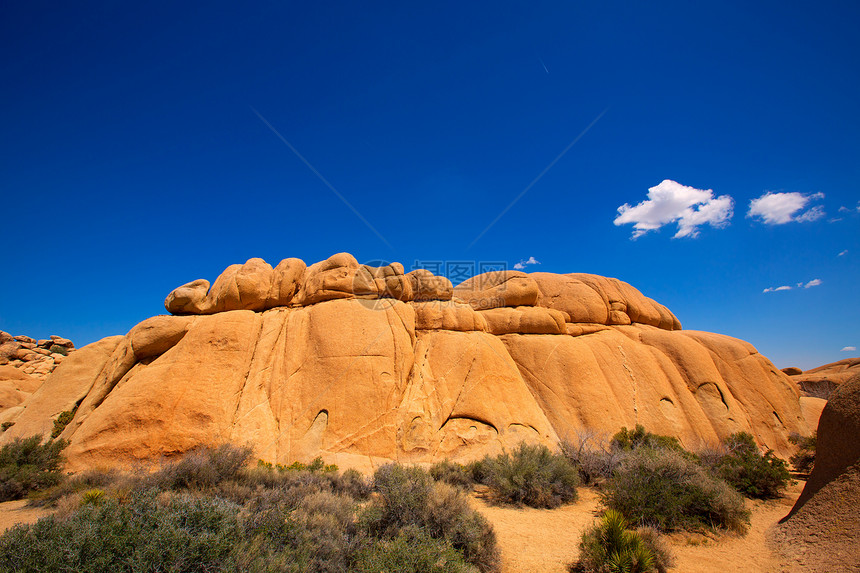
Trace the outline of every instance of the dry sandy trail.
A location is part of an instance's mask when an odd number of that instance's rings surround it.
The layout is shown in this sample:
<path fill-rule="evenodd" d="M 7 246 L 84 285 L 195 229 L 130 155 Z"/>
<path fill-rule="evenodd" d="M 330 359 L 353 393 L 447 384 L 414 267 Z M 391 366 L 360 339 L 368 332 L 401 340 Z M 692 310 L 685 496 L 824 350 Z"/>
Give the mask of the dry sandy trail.
<path fill-rule="evenodd" d="M 567 565 L 577 558 L 580 535 L 594 522 L 600 504 L 596 492 L 588 488 L 580 488 L 579 500 L 574 504 L 551 510 L 492 506 L 479 495 L 473 496 L 473 504 L 490 522 L 496 532 L 502 553 L 503 573 L 562 573 L 567 571 Z M 746 501 L 752 512 L 750 531 L 742 537 L 729 534 L 699 535 L 677 534 L 668 537 L 667 541 L 675 557 L 675 567 L 669 571 L 688 573 L 726 573 L 730 572 L 759 573 L 778 573 L 799 571 L 792 568 L 771 549 L 766 540 L 766 532 L 788 513 L 802 490 L 803 481 L 789 488 L 784 498 L 767 501 Z"/>

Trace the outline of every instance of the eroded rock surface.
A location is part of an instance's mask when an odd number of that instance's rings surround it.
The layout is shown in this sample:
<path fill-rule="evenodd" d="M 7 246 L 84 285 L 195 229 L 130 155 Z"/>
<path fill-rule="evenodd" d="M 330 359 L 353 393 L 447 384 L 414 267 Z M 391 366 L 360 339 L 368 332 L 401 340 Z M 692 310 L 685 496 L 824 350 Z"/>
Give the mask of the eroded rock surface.
<path fill-rule="evenodd" d="M 257 258 L 229 268 L 211 284 L 201 279 L 179 287 L 168 296 L 164 306 L 174 315 L 148 318 L 124 336 L 105 339 L 71 355 L 13 415 L 15 423 L 0 440 L 46 431 L 60 412 L 76 408 L 74 417 L 61 436 L 72 441 L 67 451 L 71 470 L 96 464 L 129 462 L 182 452 L 202 443 L 229 442 L 252 445 L 259 457 L 282 464 L 320 456 L 343 467 L 371 467 L 389 460 L 424 462 L 448 458 L 465 461 L 514 446 L 524 440 L 553 446 L 583 430 L 613 433 L 623 426 L 643 425 L 651 431 L 677 436 L 691 448 L 741 430 L 751 432 L 761 444 L 787 455 L 789 433 L 809 434 L 795 384 L 748 343 L 722 335 L 682 330 L 675 315 L 625 282 L 593 275 L 505 272 L 480 275 L 457 286 L 425 270 L 406 273 L 398 262 L 380 267 L 361 265 L 349 254 L 341 253 L 308 267 L 299 259 L 286 259 L 274 267 Z"/>

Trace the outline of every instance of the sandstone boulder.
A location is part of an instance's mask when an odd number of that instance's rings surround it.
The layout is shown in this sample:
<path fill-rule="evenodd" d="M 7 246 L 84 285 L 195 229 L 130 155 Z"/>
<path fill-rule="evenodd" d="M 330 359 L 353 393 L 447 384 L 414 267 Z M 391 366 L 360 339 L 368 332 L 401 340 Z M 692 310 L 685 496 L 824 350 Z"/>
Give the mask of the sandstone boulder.
<path fill-rule="evenodd" d="M 466 302 L 477 310 L 485 310 L 494 308 L 516 306 L 532 306 L 536 303 L 539 293 L 537 283 L 524 272 L 516 271 L 498 271 L 480 274 L 467 280 L 454 287 L 454 295 Z"/>

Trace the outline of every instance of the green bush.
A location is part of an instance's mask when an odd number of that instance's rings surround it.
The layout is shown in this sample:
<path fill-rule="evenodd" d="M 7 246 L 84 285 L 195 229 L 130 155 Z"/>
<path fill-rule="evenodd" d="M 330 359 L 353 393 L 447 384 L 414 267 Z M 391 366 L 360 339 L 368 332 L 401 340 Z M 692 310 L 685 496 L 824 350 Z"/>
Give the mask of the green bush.
<path fill-rule="evenodd" d="M 580 552 L 578 561 L 569 567 L 570 571 L 578 573 L 642 573 L 655 571 L 663 573 L 672 565 L 672 559 L 654 531 L 649 529 L 631 530 L 627 521 L 621 513 L 613 510 L 607 510 L 602 517 L 600 522 L 590 529 L 583 533 L 579 547 Z"/>
<path fill-rule="evenodd" d="M 0 423 L 0 428 L 2 428 L 3 433 L 11 427 L 15 425 L 15 422 L 10 421 L 6 421 L 1 424 Z"/>
<path fill-rule="evenodd" d="M 482 482 L 488 486 L 495 500 L 499 502 L 517 505 L 523 504 L 538 508 L 553 508 L 576 500 L 579 481 L 579 472 L 564 455 L 552 453 L 546 446 L 522 443 L 510 454 L 506 453 L 493 458 L 485 458 L 482 463 Z"/>
<path fill-rule="evenodd" d="M 19 499 L 32 492 L 44 490 L 58 484 L 62 479 L 61 465 L 63 460 L 61 452 L 68 444 L 66 440 L 49 441 L 43 444 L 41 436 L 33 436 L 28 438 L 18 438 L 0 448 L 0 501 Z"/>
<path fill-rule="evenodd" d="M 109 498 L 98 504 L 87 504 L 67 519 L 43 518 L 33 525 L 17 525 L 0 538 L 0 570 L 22 573 L 52 571 L 74 571 L 83 573 L 155 571 L 194 572 L 216 571 L 229 557 L 240 534 L 237 518 L 239 507 L 217 498 L 202 499 L 186 495 L 166 498 L 151 492 L 134 495 L 125 505 Z"/>
<path fill-rule="evenodd" d="M 678 439 L 674 437 L 655 434 L 646 431 L 642 425 L 637 424 L 634 430 L 628 430 L 625 426 L 617 433 L 613 437 L 611 441 L 611 446 L 614 450 L 631 451 L 641 448 L 662 449 L 668 449 L 676 451 L 684 451 Z"/>
<path fill-rule="evenodd" d="M 244 466 L 248 463 L 252 452 L 249 447 L 239 447 L 225 444 L 217 447 L 203 447 L 187 452 L 177 460 L 166 465 L 159 470 L 144 478 L 145 486 L 168 490 L 189 489 L 197 489 L 204 490 L 215 486 L 225 481 L 235 479 Z"/>
<path fill-rule="evenodd" d="M 745 531 L 749 521 L 749 513 L 744 507 L 743 499 L 725 483 L 680 453 L 670 450 L 641 449 L 628 454 L 600 494 L 606 508 L 617 510 L 635 524 L 652 526 L 661 531 L 681 529 L 724 528 L 740 532 Z"/>
<path fill-rule="evenodd" d="M 358 552 L 354 571 L 361 573 L 466 573 L 478 570 L 465 562 L 461 554 L 443 539 L 432 538 L 418 528 L 408 527 L 398 532 L 395 537 L 364 546 Z"/>
<path fill-rule="evenodd" d="M 51 434 L 51 439 L 56 439 L 73 419 L 77 409 L 77 406 L 71 410 L 61 412 L 53 423 L 53 428 Z"/>
<path fill-rule="evenodd" d="M 790 443 L 798 446 L 798 451 L 790 457 L 789 461 L 798 473 L 809 474 L 814 467 L 816 443 L 816 435 L 814 432 L 813 435 L 808 437 L 804 437 L 797 434 L 791 434 L 789 438 Z"/>
<path fill-rule="evenodd" d="M 448 460 L 444 460 L 431 466 L 429 470 L 431 476 L 437 481 L 442 481 L 460 489 L 467 490 L 471 490 L 475 483 L 472 470 L 468 467 Z"/>
<path fill-rule="evenodd" d="M 775 456 L 771 449 L 762 455 L 752 435 L 744 432 L 740 432 L 731 435 L 723 441 L 728 453 L 718 460 L 715 467 L 717 475 L 746 497 L 765 499 L 779 497 L 792 480 L 785 461 Z"/>
<path fill-rule="evenodd" d="M 434 482 L 429 473 L 419 468 L 390 464 L 380 467 L 374 474 L 374 488 L 378 495 L 372 499 L 360 516 L 359 525 L 371 536 L 384 539 L 393 539 L 404 530 L 417 527 L 435 539 L 443 539 L 464 556 L 464 560 L 484 572 L 498 571 L 499 565 L 499 556 L 494 532 L 487 521 L 469 506 L 466 497 L 454 487 L 441 482 Z"/>

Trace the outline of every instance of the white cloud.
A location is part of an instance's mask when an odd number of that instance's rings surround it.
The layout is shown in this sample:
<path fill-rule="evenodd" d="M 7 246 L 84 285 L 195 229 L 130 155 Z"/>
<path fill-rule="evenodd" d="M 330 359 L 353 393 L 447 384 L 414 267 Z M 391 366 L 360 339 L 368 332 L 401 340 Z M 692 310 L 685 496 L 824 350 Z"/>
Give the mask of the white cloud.
<path fill-rule="evenodd" d="M 841 349 L 842 352 L 853 352 L 857 350 L 858 349 L 854 346 L 846 346 Z"/>
<path fill-rule="evenodd" d="M 524 270 L 526 267 L 526 265 L 537 265 L 542 264 L 533 257 L 534 256 L 530 256 L 528 260 L 521 260 L 513 266 L 514 269 L 519 270 Z"/>
<path fill-rule="evenodd" d="M 824 198 L 824 194 L 819 192 L 809 195 L 797 192 L 779 193 L 767 192 L 763 195 L 751 201 L 747 216 L 760 219 L 766 224 L 783 224 L 791 222 L 805 222 L 814 221 L 825 216 L 825 212 L 822 206 L 814 206 L 805 211 L 808 204 L 816 200 Z"/>
<path fill-rule="evenodd" d="M 796 288 L 801 289 L 799 288 L 807 289 L 812 287 L 821 285 L 823 281 L 819 279 L 814 279 L 805 283 L 803 282 L 796 283 L 796 287 L 788 285 L 784 285 L 776 287 L 769 287 L 766 288 L 761 292 L 766 293 L 792 290 Z"/>
<path fill-rule="evenodd" d="M 665 225 L 676 222 L 679 228 L 673 238 L 689 237 L 694 238 L 698 236 L 698 227 L 707 224 L 718 228 L 726 226 L 733 214 L 733 199 L 726 194 L 715 198 L 712 190 L 702 190 L 680 184 L 671 180 L 664 180 L 658 185 L 649 189 L 647 199 L 632 207 L 626 203 L 618 208 L 618 215 L 613 221 L 616 226 L 632 223 L 635 227 L 631 238 L 635 239 L 650 231 L 659 229 Z"/>
<path fill-rule="evenodd" d="M 847 248 L 846 250 L 844 250 L 839 253 L 838 253 L 837 257 L 841 257 L 847 254 L 848 252 Z"/>

